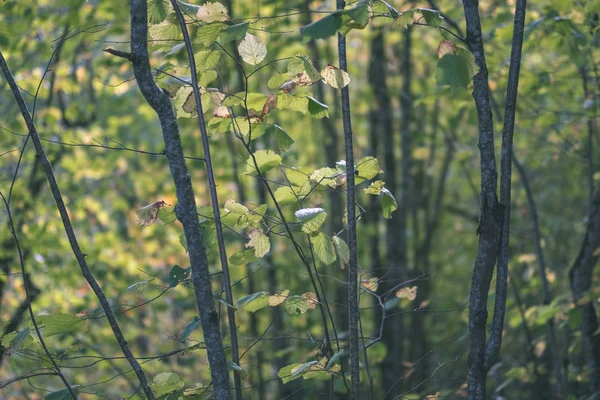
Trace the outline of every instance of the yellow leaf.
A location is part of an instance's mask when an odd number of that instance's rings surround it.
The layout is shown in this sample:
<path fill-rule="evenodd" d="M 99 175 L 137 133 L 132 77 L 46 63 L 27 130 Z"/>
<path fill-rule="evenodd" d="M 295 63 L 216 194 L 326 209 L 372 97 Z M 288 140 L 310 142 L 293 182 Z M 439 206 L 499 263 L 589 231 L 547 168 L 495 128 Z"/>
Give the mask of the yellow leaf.
<path fill-rule="evenodd" d="M 521 254 L 518 258 L 518 262 L 521 263 L 530 263 L 535 261 L 537 257 L 536 256 L 536 255 L 532 253 L 527 253 L 529 254 Z"/>
<path fill-rule="evenodd" d="M 161 200 L 148 205 L 137 210 L 134 214 L 137 223 L 141 226 L 147 226 L 151 225 L 155 222 L 158 215 L 159 209 L 163 207 L 169 206 L 167 203 Z"/>
<path fill-rule="evenodd" d="M 361 286 L 368 290 L 372 292 L 376 292 L 378 288 L 378 278 L 374 277 L 375 278 L 365 279 L 361 280 Z"/>
<path fill-rule="evenodd" d="M 402 288 L 397 291 L 396 292 L 396 297 L 401 298 L 405 298 L 411 301 L 412 301 L 416 298 L 417 292 L 417 286 L 414 286 L 410 288 Z"/>
<path fill-rule="evenodd" d="M 252 229 L 249 233 L 250 241 L 244 245 L 247 248 L 252 247 L 254 248 L 256 257 L 261 258 L 269 252 L 270 248 L 270 241 L 268 237 L 259 229 Z"/>
<path fill-rule="evenodd" d="M 226 21 L 229 19 L 227 10 L 221 3 L 215 2 L 208 2 L 203 5 L 199 7 L 198 12 L 197 10 L 196 18 L 201 21 L 206 22 Z"/>
<path fill-rule="evenodd" d="M 417 160 L 424 160 L 428 159 L 430 152 L 429 148 L 427 147 L 418 147 L 413 150 L 413 158 Z"/>
<path fill-rule="evenodd" d="M 327 65 L 326 67 L 322 69 L 321 74 L 324 82 L 335 88 L 340 89 L 348 85 L 351 81 L 350 77 L 348 73 L 338 68 L 331 65 Z"/>
<path fill-rule="evenodd" d="M 282 303 L 286 300 L 289 294 L 289 290 L 286 290 L 282 292 L 281 293 L 270 296 L 269 295 L 268 304 L 270 306 L 277 306 Z"/>

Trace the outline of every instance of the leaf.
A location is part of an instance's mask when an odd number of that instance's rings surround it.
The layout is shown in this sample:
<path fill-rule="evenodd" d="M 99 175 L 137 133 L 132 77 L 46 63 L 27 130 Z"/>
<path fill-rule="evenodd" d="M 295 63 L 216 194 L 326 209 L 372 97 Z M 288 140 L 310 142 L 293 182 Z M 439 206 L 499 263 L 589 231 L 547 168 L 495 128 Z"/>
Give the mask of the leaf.
<path fill-rule="evenodd" d="M 313 234 L 318 232 L 320 228 L 326 220 L 327 214 L 326 212 L 322 212 L 309 220 L 304 222 L 302 225 L 302 231 L 308 234 Z"/>
<path fill-rule="evenodd" d="M 300 222 L 305 222 L 310 220 L 316 216 L 320 214 L 325 213 L 325 210 L 322 208 L 304 208 L 306 209 L 302 209 L 295 212 L 295 215 Z"/>
<path fill-rule="evenodd" d="M 335 88 L 340 89 L 346 86 L 350 83 L 351 79 L 347 72 L 340 69 L 331 65 L 328 65 L 322 69 L 321 74 L 324 82 Z"/>
<path fill-rule="evenodd" d="M 238 203 L 233 200 L 227 200 L 224 206 L 224 209 L 228 212 L 229 212 L 240 215 L 246 215 L 249 213 L 249 209 L 243 205 Z"/>
<path fill-rule="evenodd" d="M 308 309 L 311 310 L 315 309 L 317 304 L 318 304 L 318 300 L 316 294 L 312 292 L 302 293 L 302 298 L 306 299 L 307 303 Z"/>
<path fill-rule="evenodd" d="M 309 309 L 307 300 L 301 296 L 289 296 L 285 302 L 285 308 L 286 312 L 291 315 L 304 314 Z"/>
<path fill-rule="evenodd" d="M 221 33 L 227 27 L 222 23 L 217 22 L 213 23 L 204 24 L 197 29 L 196 40 L 203 45 L 207 47 L 215 43 L 219 37 Z"/>
<path fill-rule="evenodd" d="M 294 191 L 291 187 L 287 186 L 282 186 L 277 189 L 274 193 L 275 199 L 280 206 L 284 206 L 288 205 L 295 204 L 298 200 Z"/>
<path fill-rule="evenodd" d="M 286 384 L 295 379 L 297 379 L 301 376 L 296 375 L 292 377 L 292 370 L 294 370 L 302 366 L 304 364 L 300 364 L 296 363 L 295 364 L 291 364 L 281 368 L 278 372 L 277 376 L 278 375 L 282 381 L 283 384 Z"/>
<path fill-rule="evenodd" d="M 361 286 L 367 290 L 371 292 L 377 292 L 378 288 L 378 278 L 374 277 L 372 278 L 366 279 L 362 279 L 361 282 Z"/>
<path fill-rule="evenodd" d="M 248 375 L 247 373 L 242 367 L 230 360 L 228 360 L 228 365 L 231 370 L 236 370 L 242 379 L 246 379 Z"/>
<path fill-rule="evenodd" d="M 48 393 L 44 396 L 44 400 L 72 400 L 73 397 L 67 388 L 62 389 L 54 392 Z M 78 389 L 81 385 L 70 385 L 70 388 L 76 393 L 74 394 L 78 394 Z"/>
<path fill-rule="evenodd" d="M 316 236 L 312 238 L 312 243 L 316 254 L 320 261 L 327 265 L 331 264 L 337 259 L 337 255 L 335 249 L 332 239 L 329 236 L 322 232 L 320 232 Z"/>
<path fill-rule="evenodd" d="M 0 343 L 5 349 L 5 355 L 10 355 L 16 351 L 27 346 L 27 345 L 33 341 L 33 339 L 30 335 L 31 331 L 29 327 L 26 327 L 18 331 L 5 334 L 1 339 Z"/>
<path fill-rule="evenodd" d="M 148 21 L 150 25 L 158 24 L 165 20 L 168 14 L 172 11 L 172 7 L 170 1 L 166 0 L 150 0 L 148 3 Z"/>
<path fill-rule="evenodd" d="M 258 150 L 253 153 L 260 173 L 264 173 L 271 169 L 280 165 L 282 160 L 281 156 L 277 154 L 270 150 Z M 247 166 L 245 172 L 248 176 L 256 173 L 254 162 L 251 155 L 247 160 Z"/>
<path fill-rule="evenodd" d="M 404 12 L 397 17 L 392 24 L 393 29 L 394 28 L 402 27 L 406 30 L 408 26 L 413 24 L 414 20 L 415 11 L 413 10 L 409 10 L 405 12 Z"/>
<path fill-rule="evenodd" d="M 269 302 L 269 296 L 267 292 L 259 292 L 257 293 L 251 294 L 243 297 L 238 300 L 237 305 L 238 308 L 242 308 L 247 311 L 251 312 L 255 312 L 259 310 L 268 306 Z"/>
<path fill-rule="evenodd" d="M 269 132 L 274 132 L 277 144 L 278 151 L 282 154 L 286 153 L 289 149 L 295 142 L 288 134 L 287 132 L 278 125 L 274 124 L 274 125 L 269 126 Z"/>
<path fill-rule="evenodd" d="M 261 258 L 269 252 L 270 248 L 270 242 L 268 237 L 259 229 L 252 229 L 249 233 L 250 241 L 245 244 L 246 248 L 252 247 L 254 249 L 256 257 Z"/>
<path fill-rule="evenodd" d="M 191 270 L 189 267 L 184 269 L 177 265 L 174 265 L 171 269 L 169 273 L 169 287 L 172 288 L 176 287 L 180 283 L 190 277 Z"/>
<path fill-rule="evenodd" d="M 261 118 L 268 114 L 271 111 L 277 107 L 277 104 L 278 98 L 276 94 L 272 94 L 267 97 L 267 99 L 262 108 L 261 114 Z"/>
<path fill-rule="evenodd" d="M 453 41 L 449 40 L 444 40 L 439 44 L 437 54 L 438 59 L 441 59 L 444 55 L 449 54 L 455 55 L 457 51 L 457 47 L 455 43 Z"/>
<path fill-rule="evenodd" d="M 419 8 L 418 10 L 423 16 L 424 17 L 427 24 L 434 27 L 441 26 L 443 22 L 443 19 L 439 11 L 425 8 Z"/>
<path fill-rule="evenodd" d="M 345 269 L 345 266 L 348 265 L 350 258 L 350 252 L 348 247 L 345 241 L 336 235 L 332 238 L 335 248 L 337 256 L 340 262 L 340 266 L 342 270 Z"/>
<path fill-rule="evenodd" d="M 246 33 L 245 37 L 238 47 L 238 51 L 243 60 L 247 63 L 251 65 L 256 65 L 263 61 L 267 53 L 266 47 L 260 39 L 254 35 Z"/>
<path fill-rule="evenodd" d="M 375 158 L 371 156 L 363 158 L 358 162 L 356 169 L 357 173 L 357 178 L 362 178 L 362 180 L 357 179 L 357 181 L 361 181 L 367 179 L 372 179 L 378 175 L 379 173 L 383 172 L 379 167 L 379 161 Z"/>
<path fill-rule="evenodd" d="M 417 286 L 414 286 L 409 288 L 407 287 L 402 288 L 396 291 L 396 297 L 402 299 L 404 298 L 411 301 L 415 300 L 417 293 Z"/>
<path fill-rule="evenodd" d="M 234 254 L 229 258 L 230 263 L 234 265 L 242 265 L 257 261 L 257 258 L 254 250 L 244 250 L 246 251 L 241 251 Z"/>
<path fill-rule="evenodd" d="M 177 338 L 179 342 L 184 343 L 193 331 L 200 327 L 201 325 L 201 321 L 199 317 L 198 316 L 194 316 L 194 317 L 184 328 Z"/>
<path fill-rule="evenodd" d="M 328 167 L 324 167 L 326 168 L 321 168 L 314 171 L 310 176 L 310 180 L 316 184 L 324 186 L 328 186 L 334 189 L 338 187 L 338 183 L 336 177 L 341 175 L 344 173 L 334 169 Z"/>
<path fill-rule="evenodd" d="M 170 224 L 174 222 L 177 218 L 175 211 L 175 207 L 165 207 L 159 209 L 158 218 L 165 224 Z"/>
<path fill-rule="evenodd" d="M 240 40 L 245 37 L 249 27 L 249 22 L 244 22 L 242 23 L 229 26 L 221 31 L 219 38 L 220 44 L 223 45 L 235 40 Z"/>
<path fill-rule="evenodd" d="M 311 116 L 318 119 L 325 117 L 329 117 L 328 111 L 329 107 L 310 96 L 308 98 L 308 110 Z"/>
<path fill-rule="evenodd" d="M 287 73 L 281 74 L 283 73 L 277 73 L 271 77 L 268 81 L 267 84 L 268 88 L 273 89 L 279 88 L 283 85 L 288 81 L 289 81 L 289 76 Z"/>
<path fill-rule="evenodd" d="M 457 47 L 456 54 L 445 54 L 438 62 L 436 69 L 436 84 L 439 86 L 449 86 L 453 88 L 466 88 L 474 75 L 478 72 L 478 67 L 475 63 L 474 57 L 471 53 L 464 49 Z"/>
<path fill-rule="evenodd" d="M 384 218 L 389 219 L 391 218 L 391 214 L 398 208 L 397 202 L 391 192 L 388 189 L 384 188 L 382 190 L 383 195 L 382 200 L 382 209 Z"/>
<path fill-rule="evenodd" d="M 159 209 L 168 205 L 167 203 L 161 200 L 148 205 L 137 210 L 134 214 L 137 223 L 141 226 L 147 226 L 151 225 L 155 222 L 158 215 Z"/>
<path fill-rule="evenodd" d="M 37 324 L 43 329 L 43 333 L 45 337 L 74 332 L 80 329 L 84 324 L 84 320 L 75 315 L 67 314 L 54 314 L 52 315 L 44 315 L 36 317 Z"/>
<path fill-rule="evenodd" d="M 160 41 L 178 41 L 182 39 L 182 34 L 177 20 L 174 14 L 170 14 L 161 23 L 150 26 L 148 30 L 149 35 L 153 40 Z"/>
<path fill-rule="evenodd" d="M 384 187 L 384 182 L 381 180 L 375 180 L 377 181 L 372 182 L 370 186 L 364 189 L 365 193 L 367 194 L 376 195 L 380 195 Z"/>
<path fill-rule="evenodd" d="M 164 372 L 155 376 L 150 386 L 155 396 L 159 397 L 166 394 L 182 389 L 184 388 L 184 383 L 180 377 L 177 373 L 169 372 Z"/>
<path fill-rule="evenodd" d="M 368 11 L 369 0 L 359 0 L 357 4 L 353 7 L 347 10 L 346 9 L 346 14 L 351 17 L 357 26 L 352 27 L 357 27 L 364 28 L 367 24 L 369 20 L 369 9 Z"/>
<path fill-rule="evenodd" d="M 206 70 L 213 69 L 218 65 L 220 58 L 220 52 L 213 50 L 207 50 L 205 51 L 200 51 L 194 54 L 194 59 L 196 66 L 198 72 L 202 72 Z"/>
<path fill-rule="evenodd" d="M 278 96 L 278 109 L 296 111 L 305 114 L 308 112 L 308 97 L 297 96 L 287 93 L 283 93 Z"/>
<path fill-rule="evenodd" d="M 305 41 L 309 41 L 311 39 L 324 39 L 334 35 L 342 25 L 342 12 L 336 11 L 320 19 L 300 28 L 300 32 Z"/>
<path fill-rule="evenodd" d="M 143 293 L 148 286 L 150 282 L 151 282 L 155 279 L 153 278 L 148 278 L 150 279 L 143 280 L 135 283 L 127 287 L 129 288 L 126 289 L 130 290 L 134 288 L 135 288 L 136 293 Z"/>
<path fill-rule="evenodd" d="M 198 8 L 196 15 L 196 17 L 199 21 L 206 22 L 227 21 L 229 18 L 227 10 L 221 3 L 215 2 L 207 2 Z"/>
<path fill-rule="evenodd" d="M 268 297 L 268 305 L 273 307 L 281 304 L 286 300 L 289 295 L 289 290 L 285 290 L 279 294 L 276 294 Z"/>
<path fill-rule="evenodd" d="M 179 239 L 181 246 L 184 248 L 186 252 L 188 251 L 187 240 L 185 234 L 186 233 L 182 230 L 180 234 Z"/>

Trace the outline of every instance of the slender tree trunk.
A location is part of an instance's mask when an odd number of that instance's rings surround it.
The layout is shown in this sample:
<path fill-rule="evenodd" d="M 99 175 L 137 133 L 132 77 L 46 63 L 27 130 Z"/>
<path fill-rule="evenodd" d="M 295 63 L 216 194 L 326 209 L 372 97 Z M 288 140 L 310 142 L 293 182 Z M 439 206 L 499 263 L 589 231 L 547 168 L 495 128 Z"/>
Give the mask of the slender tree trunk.
<path fill-rule="evenodd" d="M 598 327 L 598 319 L 592 298 L 589 294 L 592 284 L 592 276 L 593 270 L 598 260 L 595 250 L 600 247 L 600 190 L 597 190 L 593 198 L 592 209 L 589 216 L 586 234 L 577 258 L 570 270 L 570 281 L 574 300 L 581 317 L 581 336 L 584 355 L 589 373 L 592 390 L 596 392 L 600 390 L 600 337 L 597 333 Z"/>

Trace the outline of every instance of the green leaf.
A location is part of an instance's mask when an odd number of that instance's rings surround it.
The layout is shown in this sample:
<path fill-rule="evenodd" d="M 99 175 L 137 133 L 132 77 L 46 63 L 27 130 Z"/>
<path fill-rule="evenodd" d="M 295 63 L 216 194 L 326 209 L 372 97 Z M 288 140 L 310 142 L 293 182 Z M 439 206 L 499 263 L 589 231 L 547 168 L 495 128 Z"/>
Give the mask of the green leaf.
<path fill-rule="evenodd" d="M 163 207 L 165 208 L 160 208 L 158 214 L 158 218 L 165 224 L 170 224 L 174 222 L 177 218 L 175 211 L 175 207 Z"/>
<path fill-rule="evenodd" d="M 322 232 L 315 236 L 311 238 L 314 249 L 316 254 L 320 261 L 327 265 L 333 263 L 337 258 L 336 250 L 331 237 Z"/>
<path fill-rule="evenodd" d="M 236 40 L 240 40 L 244 38 L 248 30 L 249 26 L 249 22 L 245 22 L 229 26 L 222 31 L 219 37 L 219 41 L 222 46 L 232 41 Z"/>
<path fill-rule="evenodd" d="M 360 27 L 364 28 L 367 24 L 369 20 L 369 9 L 368 11 L 369 0 L 359 0 L 355 6 L 350 9 L 346 10 L 346 14 L 350 16 L 358 26 L 352 26 L 355 27 Z"/>
<path fill-rule="evenodd" d="M 345 241 L 336 235 L 332 238 L 335 248 L 337 256 L 340 262 L 341 269 L 344 269 L 346 265 L 348 265 L 350 257 L 350 252 L 348 247 Z"/>
<path fill-rule="evenodd" d="M 301 296 L 290 296 L 286 298 L 285 304 L 285 308 L 286 312 L 291 315 L 304 314 L 309 309 L 308 300 Z"/>
<path fill-rule="evenodd" d="M 296 111 L 305 114 L 308 112 L 308 97 L 299 96 L 288 93 L 283 93 L 278 96 L 277 109 Z"/>
<path fill-rule="evenodd" d="M 255 312 L 259 310 L 268 306 L 269 297 L 269 293 L 265 292 L 259 292 L 257 293 L 251 294 L 243 297 L 238 300 L 237 305 L 238 308 L 242 308 L 247 311 L 251 312 Z"/>
<path fill-rule="evenodd" d="M 84 324 L 85 321 L 75 315 L 67 314 L 55 314 L 53 315 L 45 315 L 36 317 L 36 320 L 39 327 L 43 329 L 43 333 L 45 337 L 78 331 Z"/>
<path fill-rule="evenodd" d="M 1 338 L 1 344 L 5 349 L 5 355 L 10 355 L 15 351 L 25 347 L 33 341 L 33 339 L 30 335 L 31 331 L 29 327 L 26 327 L 18 331 L 12 332 L 5 335 Z"/>
<path fill-rule="evenodd" d="M 292 187 L 286 186 L 282 186 L 277 189 L 274 193 L 277 203 L 281 206 L 285 206 L 297 203 L 298 200 L 294 191 Z"/>
<path fill-rule="evenodd" d="M 264 105 L 266 100 L 266 96 L 264 94 L 260 93 L 248 93 L 246 99 L 246 105 L 249 110 L 251 109 L 257 111 L 261 111 Z"/>
<path fill-rule="evenodd" d="M 185 234 L 186 233 L 182 230 L 179 236 L 179 241 L 181 245 L 185 250 L 187 253 L 188 251 L 187 240 Z"/>
<path fill-rule="evenodd" d="M 259 229 L 252 229 L 249 234 L 250 240 L 246 245 L 246 248 L 253 247 L 255 252 L 256 257 L 261 258 L 269 252 L 270 248 L 270 241 L 268 237 Z"/>
<path fill-rule="evenodd" d="M 160 23 L 159 24 L 151 25 L 148 30 L 149 35 L 153 40 L 160 41 L 177 41 L 182 39 L 182 34 L 177 20 L 175 14 L 169 14 L 167 18 Z"/>
<path fill-rule="evenodd" d="M 254 35 L 246 33 L 245 37 L 238 47 L 238 51 L 242 59 L 247 63 L 251 65 L 256 65 L 263 61 L 267 53 L 266 47 L 260 39 Z"/>
<path fill-rule="evenodd" d="M 387 188 L 383 188 L 381 192 L 383 194 L 382 201 L 382 209 L 384 218 L 389 219 L 391 218 L 391 214 L 398 208 L 397 202 L 391 192 Z"/>
<path fill-rule="evenodd" d="M 242 367 L 230 360 L 228 360 L 228 365 L 231 370 L 238 371 L 239 374 L 242 379 L 246 379 L 248 375 L 247 373 Z"/>
<path fill-rule="evenodd" d="M 148 3 L 148 21 L 150 25 L 158 24 L 165 20 L 168 14 L 172 11 L 172 7 L 170 1 L 166 0 L 150 0 Z"/>
<path fill-rule="evenodd" d="M 328 106 L 309 96 L 308 99 L 308 110 L 311 116 L 316 118 L 319 119 L 325 117 L 329 118 L 328 110 Z"/>
<path fill-rule="evenodd" d="M 267 85 L 270 89 L 276 89 L 280 87 L 289 80 L 290 80 L 289 74 L 285 73 L 284 74 L 280 73 L 277 73 L 274 75 L 268 80 Z"/>
<path fill-rule="evenodd" d="M 344 348 L 342 348 L 342 349 L 332 355 L 332 356 L 328 361 L 327 366 L 326 364 L 326 369 L 329 369 L 333 367 L 335 363 L 348 355 L 348 351 Z"/>
<path fill-rule="evenodd" d="M 230 212 L 239 215 L 246 215 L 249 213 L 249 209 L 243 205 L 238 203 L 233 200 L 227 200 L 224 206 L 224 209 L 228 212 Z"/>
<path fill-rule="evenodd" d="M 178 340 L 182 343 L 184 343 L 193 331 L 200 327 L 201 325 L 201 321 L 199 317 L 198 316 L 194 316 L 193 320 L 189 322 L 178 336 Z"/>
<path fill-rule="evenodd" d="M 169 372 L 165 372 L 159 374 L 155 376 L 150 386 L 155 396 L 159 397 L 166 394 L 179 390 L 183 389 L 184 383 L 180 377 L 177 373 Z"/>
<path fill-rule="evenodd" d="M 443 22 L 443 19 L 439 11 L 430 9 L 423 8 L 419 8 L 418 11 L 422 14 L 425 19 L 427 25 L 434 26 L 434 27 L 441 26 Z"/>
<path fill-rule="evenodd" d="M 208 70 L 203 72 L 199 75 L 198 84 L 200 87 L 204 88 L 208 87 L 209 84 L 217 79 L 218 75 L 217 71 L 213 70 Z M 195 107 L 195 102 L 193 110 L 194 114 L 196 112 Z"/>
<path fill-rule="evenodd" d="M 344 173 L 332 168 L 326 167 L 325 168 L 321 168 L 314 171 L 310 176 L 311 181 L 318 185 L 324 186 L 328 186 L 334 189 L 338 187 L 338 181 L 335 179 Z"/>
<path fill-rule="evenodd" d="M 44 400 L 72 400 L 72 396 L 70 392 L 69 392 L 67 388 L 65 388 L 54 392 L 48 393 L 44 396 Z M 81 385 L 70 385 L 71 389 L 77 394 L 78 394 L 78 389 Z"/>
<path fill-rule="evenodd" d="M 265 133 L 270 136 L 274 136 L 277 146 L 277 151 L 282 155 L 286 153 L 289 149 L 295 142 L 288 134 L 288 133 L 278 125 L 274 124 L 268 126 Z"/>
<path fill-rule="evenodd" d="M 305 41 L 312 39 L 324 39 L 333 36 L 340 28 L 342 24 L 342 12 L 336 11 L 319 20 L 313 22 L 300 28 L 300 32 Z"/>
<path fill-rule="evenodd" d="M 404 12 L 397 17 L 392 24 L 393 29 L 394 28 L 402 27 L 406 30 L 408 26 L 413 24 L 414 20 L 415 11 L 413 10 L 409 10 L 405 12 Z"/>
<path fill-rule="evenodd" d="M 382 190 L 384 187 L 384 183 L 381 179 L 376 181 L 372 182 L 370 186 L 364 189 L 364 190 L 366 194 L 376 195 L 380 195 Z"/>
<path fill-rule="evenodd" d="M 356 179 L 358 185 L 358 181 L 362 182 L 366 179 L 372 179 L 380 173 L 382 172 L 379 167 L 379 163 L 377 159 L 371 156 L 367 156 L 369 157 L 362 158 L 358 163 L 356 168 L 357 172 L 357 177 L 362 179 Z"/>
<path fill-rule="evenodd" d="M 254 250 L 245 250 L 236 253 L 231 256 L 230 256 L 229 260 L 232 265 L 242 265 L 257 261 L 257 258 Z"/>
<path fill-rule="evenodd" d="M 324 209 L 320 208 L 304 208 L 306 209 L 297 210 L 295 214 L 299 221 L 303 223 L 302 226 L 302 231 L 308 234 L 317 233 L 326 219 L 327 215 Z"/>
<path fill-rule="evenodd" d="M 213 50 L 208 50 L 202 51 L 197 52 L 194 56 L 194 60 L 196 65 L 197 71 L 200 72 L 210 69 L 214 69 L 218 65 L 220 58 L 220 52 Z"/>
<path fill-rule="evenodd" d="M 258 168 L 261 173 L 265 173 L 269 170 L 278 166 L 281 164 L 282 160 L 281 156 L 277 154 L 270 150 L 257 150 L 254 154 Z M 251 155 L 246 162 L 247 166 L 245 172 L 245 174 L 249 175 L 256 174 L 256 169 Z"/>
<path fill-rule="evenodd" d="M 278 372 L 277 376 L 278 375 L 282 381 L 283 384 L 286 384 L 293 380 L 297 379 L 301 376 L 296 375 L 292 376 L 292 371 L 302 366 L 304 364 L 294 363 L 296 364 L 291 364 L 281 368 Z"/>
<path fill-rule="evenodd" d="M 169 273 L 169 287 L 172 288 L 176 287 L 180 283 L 185 280 L 189 278 L 191 271 L 189 267 L 184 269 L 177 265 L 174 265 L 171 269 Z M 186 247 L 188 246 L 183 246 Z"/>
<path fill-rule="evenodd" d="M 203 25 L 197 29 L 196 41 L 207 47 L 215 43 L 219 37 L 221 33 L 227 26 L 220 22 L 216 22 Z"/>
<path fill-rule="evenodd" d="M 459 47 L 458 46 L 456 54 L 445 54 L 438 62 L 436 69 L 436 82 L 438 86 L 449 86 L 452 88 L 459 88 L 466 89 L 472 78 L 478 71 L 478 68 L 475 62 L 474 56 L 466 50 Z"/>

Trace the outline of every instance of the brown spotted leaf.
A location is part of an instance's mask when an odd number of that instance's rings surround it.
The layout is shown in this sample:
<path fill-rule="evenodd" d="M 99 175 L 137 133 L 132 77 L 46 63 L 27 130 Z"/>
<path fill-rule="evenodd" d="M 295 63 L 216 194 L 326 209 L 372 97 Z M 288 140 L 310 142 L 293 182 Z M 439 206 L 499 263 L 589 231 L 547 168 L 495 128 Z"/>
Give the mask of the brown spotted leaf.
<path fill-rule="evenodd" d="M 134 214 L 137 223 L 141 226 L 147 226 L 152 225 L 156 221 L 158 214 L 160 208 L 164 207 L 169 206 L 167 203 L 161 200 L 148 205 L 137 210 Z"/>

